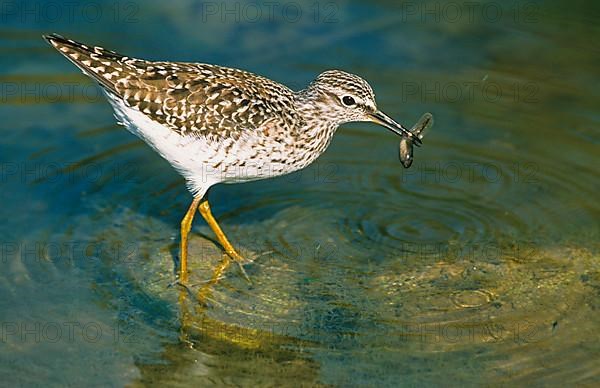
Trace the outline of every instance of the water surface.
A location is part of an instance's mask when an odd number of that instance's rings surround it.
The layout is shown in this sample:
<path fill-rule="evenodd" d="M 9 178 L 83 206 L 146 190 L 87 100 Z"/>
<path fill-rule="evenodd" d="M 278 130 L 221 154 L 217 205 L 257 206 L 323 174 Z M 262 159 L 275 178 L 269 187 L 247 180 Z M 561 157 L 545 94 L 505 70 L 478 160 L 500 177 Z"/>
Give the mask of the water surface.
<path fill-rule="evenodd" d="M 420 3 L 387 1 L 293 2 L 302 13 L 259 5 L 260 17 L 244 4 L 227 15 L 220 2 L 83 2 L 70 12 L 67 3 L 51 2 L 62 13 L 53 16 L 49 3 L 29 1 L 4 10 L 0 32 L 1 107 L 0 170 L 2 261 L 0 280 L 0 372 L 7 383 L 26 385 L 111 385 L 190 384 L 374 386 L 464 384 L 597 384 L 600 377 L 597 311 L 600 307 L 599 238 L 598 112 L 598 4 L 588 1 L 557 2 L 477 3 L 471 13 L 463 3 L 437 1 Z M 139 57 L 215 63 L 248 69 L 300 89 L 324 69 L 339 68 L 362 75 L 374 86 L 380 108 L 409 126 L 428 110 L 437 120 L 408 171 L 397 161 L 397 140 L 389 132 L 366 123 L 342 126 L 328 151 L 313 166 L 292 175 L 240 185 L 216 186 L 210 194 L 214 212 L 229 236 L 253 262 L 246 267 L 254 285 L 248 285 L 233 266 L 215 283 L 210 278 L 224 260 L 208 227 L 198 217 L 191 238 L 191 284 L 188 291 L 175 286 L 179 221 L 191 201 L 182 178 L 161 158 L 117 124 L 95 86 L 39 38 L 50 31 Z"/>

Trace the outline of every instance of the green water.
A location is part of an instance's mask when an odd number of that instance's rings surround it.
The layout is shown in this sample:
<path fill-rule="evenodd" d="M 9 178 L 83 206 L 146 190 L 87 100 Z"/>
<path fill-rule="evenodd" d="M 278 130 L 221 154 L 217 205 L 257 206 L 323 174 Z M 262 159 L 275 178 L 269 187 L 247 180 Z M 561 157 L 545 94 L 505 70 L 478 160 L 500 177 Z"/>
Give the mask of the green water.
<path fill-rule="evenodd" d="M 600 378 L 600 323 L 599 203 L 598 41 L 600 8 L 595 1 L 419 2 L 369 1 L 250 3 L 184 1 L 52 2 L 2 2 L 0 32 L 0 194 L 1 269 L 0 276 L 0 376 L 7 385 L 210 385 L 276 386 L 559 385 L 598 385 Z M 174 285 L 179 223 L 191 199 L 180 176 L 146 145 L 118 126 L 97 88 L 39 37 L 51 31 L 137 57 L 214 63 L 253 70 L 299 90 L 324 69 L 339 68 L 364 76 L 374 87 L 380 108 L 409 127 L 425 112 L 432 112 L 436 122 L 408 171 L 397 161 L 397 138 L 372 124 L 344 125 L 328 150 L 313 166 L 292 175 L 248 184 L 216 186 L 211 193 L 213 211 L 232 240 L 253 263 L 246 266 L 254 285 L 248 285 L 233 266 L 217 284 L 206 283 L 223 258 L 207 225 L 198 217 L 191 238 L 191 284 L 189 293 Z"/>

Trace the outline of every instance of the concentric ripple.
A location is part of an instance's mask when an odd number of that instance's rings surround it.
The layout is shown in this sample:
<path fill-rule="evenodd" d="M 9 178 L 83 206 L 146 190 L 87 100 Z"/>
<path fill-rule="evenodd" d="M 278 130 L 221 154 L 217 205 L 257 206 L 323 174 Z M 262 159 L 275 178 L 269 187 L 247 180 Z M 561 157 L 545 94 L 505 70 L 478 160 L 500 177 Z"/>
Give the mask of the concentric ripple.
<path fill-rule="evenodd" d="M 587 225 L 595 218 L 594 209 L 577 209 L 577 214 L 570 209 L 578 206 L 577 201 L 557 202 L 555 193 L 562 192 L 561 198 L 570 198 L 585 192 L 592 196 L 595 188 L 593 183 L 573 179 L 566 166 L 557 166 L 528 157 L 519 162 L 511 158 L 511 147 L 494 152 L 464 145 L 446 144 L 436 149 L 437 144 L 431 144 L 431 153 L 441 158 L 430 160 L 424 155 L 421 163 L 418 158 L 410 171 L 391 164 L 376 166 L 365 161 L 365 167 L 358 173 L 350 167 L 340 169 L 349 173 L 340 180 L 352 187 L 352 191 L 339 192 L 340 197 L 336 201 L 345 212 L 339 223 L 343 234 L 352 235 L 357 244 L 364 244 L 384 254 L 394 255 L 405 250 L 412 245 L 485 244 L 496 241 L 553 239 L 564 238 L 564 222 Z M 347 161 L 352 166 L 361 162 Z"/>

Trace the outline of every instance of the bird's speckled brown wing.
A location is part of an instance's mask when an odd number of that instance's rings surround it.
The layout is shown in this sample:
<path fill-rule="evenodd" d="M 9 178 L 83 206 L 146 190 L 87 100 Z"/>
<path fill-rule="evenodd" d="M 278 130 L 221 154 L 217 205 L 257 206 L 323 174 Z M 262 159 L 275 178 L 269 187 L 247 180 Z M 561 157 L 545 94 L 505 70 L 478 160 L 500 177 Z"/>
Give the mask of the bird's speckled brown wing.
<path fill-rule="evenodd" d="M 281 126 L 292 128 L 300 118 L 289 109 L 281 109 L 292 105 L 293 92 L 285 86 L 245 71 L 206 64 L 168 62 L 153 62 L 131 58 L 99 47 L 92 47 L 55 35 L 44 37 L 60 52 L 98 82 L 110 93 L 123 99 L 129 106 L 139 110 L 149 117 L 182 135 L 201 136 L 217 140 L 222 137 L 238 138 L 244 131 L 260 130 L 263 123 L 286 112 L 279 120 Z"/>

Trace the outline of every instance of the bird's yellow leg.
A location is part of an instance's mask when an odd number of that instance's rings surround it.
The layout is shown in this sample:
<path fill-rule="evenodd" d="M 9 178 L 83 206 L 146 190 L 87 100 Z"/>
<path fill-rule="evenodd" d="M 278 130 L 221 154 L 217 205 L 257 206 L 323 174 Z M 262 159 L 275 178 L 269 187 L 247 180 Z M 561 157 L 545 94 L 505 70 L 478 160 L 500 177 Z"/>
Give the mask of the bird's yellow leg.
<path fill-rule="evenodd" d="M 206 197 L 199 203 L 199 211 L 210 227 L 215 234 L 219 242 L 226 252 L 233 260 L 237 262 L 242 273 L 246 279 L 250 282 L 250 280 L 244 269 L 242 265 L 245 260 L 235 249 L 229 241 L 224 233 L 213 216 L 210 207 L 209 203 Z"/>
<path fill-rule="evenodd" d="M 196 209 L 198 208 L 201 198 L 197 196 L 192 202 L 187 212 L 181 222 L 181 234 L 180 257 L 180 271 L 179 282 L 186 283 L 188 279 L 187 261 L 188 245 L 188 236 L 191 229 L 192 223 Z"/>

